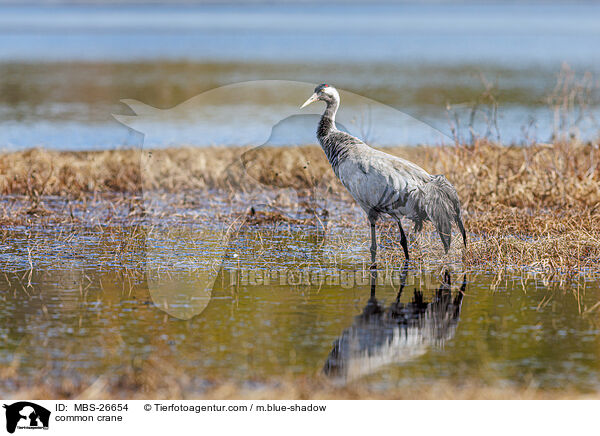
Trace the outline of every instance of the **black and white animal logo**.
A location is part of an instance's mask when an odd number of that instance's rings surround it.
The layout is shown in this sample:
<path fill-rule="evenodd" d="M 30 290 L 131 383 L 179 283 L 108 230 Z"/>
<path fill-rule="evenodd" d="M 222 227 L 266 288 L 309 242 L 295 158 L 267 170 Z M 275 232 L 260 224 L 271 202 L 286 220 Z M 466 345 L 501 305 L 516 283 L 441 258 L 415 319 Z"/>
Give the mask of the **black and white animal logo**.
<path fill-rule="evenodd" d="M 22 401 L 7 405 L 2 406 L 6 409 L 6 428 L 9 433 L 14 433 L 16 429 L 48 429 L 50 416 L 51 412 L 43 407 L 31 402 Z"/>

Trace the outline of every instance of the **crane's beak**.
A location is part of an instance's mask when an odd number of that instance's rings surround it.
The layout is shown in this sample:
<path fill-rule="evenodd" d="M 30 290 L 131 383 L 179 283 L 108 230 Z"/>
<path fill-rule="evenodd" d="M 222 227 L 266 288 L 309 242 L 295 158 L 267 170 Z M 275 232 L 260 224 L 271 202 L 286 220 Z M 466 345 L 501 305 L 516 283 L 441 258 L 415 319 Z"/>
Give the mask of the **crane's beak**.
<path fill-rule="evenodd" d="M 300 107 L 303 108 L 307 106 L 317 100 L 318 100 L 318 97 L 316 93 L 312 93 L 314 94 L 306 101 L 305 100 L 304 104 Z"/>

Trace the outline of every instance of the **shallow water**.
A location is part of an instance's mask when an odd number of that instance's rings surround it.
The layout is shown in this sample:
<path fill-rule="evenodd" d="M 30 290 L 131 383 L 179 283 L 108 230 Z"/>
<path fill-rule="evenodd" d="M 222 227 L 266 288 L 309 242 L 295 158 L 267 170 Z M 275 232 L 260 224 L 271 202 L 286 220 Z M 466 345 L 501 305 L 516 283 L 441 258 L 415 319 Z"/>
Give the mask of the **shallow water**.
<path fill-rule="evenodd" d="M 440 274 L 443 264 L 429 269 L 415 263 L 379 271 L 374 287 L 362 261 L 369 255 L 365 244 L 353 250 L 330 246 L 311 226 L 293 225 L 248 226 L 221 249 L 214 236 L 220 231 L 186 225 L 178 228 L 144 230 L 133 239 L 128 229 L 103 226 L 80 229 L 47 229 L 43 232 L 30 228 L 7 229 L 0 258 L 3 268 L 0 278 L 0 366 L 17 370 L 1 382 L 0 391 L 9 392 L 17 384 L 44 373 L 48 384 L 76 383 L 88 385 L 101 376 L 113 381 L 156 360 L 163 363 L 153 370 L 169 375 L 190 377 L 190 391 L 205 389 L 207 380 L 222 379 L 240 383 L 267 382 L 290 376 L 329 377 L 337 383 L 362 383 L 383 390 L 417 382 L 479 383 L 587 392 L 600 390 L 600 326 L 596 304 L 600 301 L 600 281 L 582 277 L 564 282 L 463 270 L 459 264 L 449 265 L 447 278 Z M 177 264 L 167 262 L 174 253 L 181 255 Z"/>

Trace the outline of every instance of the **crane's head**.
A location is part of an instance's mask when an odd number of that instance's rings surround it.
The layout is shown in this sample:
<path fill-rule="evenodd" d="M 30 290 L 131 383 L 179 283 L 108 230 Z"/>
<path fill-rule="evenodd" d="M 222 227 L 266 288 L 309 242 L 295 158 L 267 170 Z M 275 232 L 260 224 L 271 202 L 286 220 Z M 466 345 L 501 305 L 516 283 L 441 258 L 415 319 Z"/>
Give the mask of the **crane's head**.
<path fill-rule="evenodd" d="M 339 95 L 337 90 L 333 87 L 327 84 L 321 84 L 315 88 L 314 92 L 310 98 L 300 107 L 303 108 L 316 101 L 320 100 L 325 102 L 328 104 L 335 102 L 339 102 Z"/>

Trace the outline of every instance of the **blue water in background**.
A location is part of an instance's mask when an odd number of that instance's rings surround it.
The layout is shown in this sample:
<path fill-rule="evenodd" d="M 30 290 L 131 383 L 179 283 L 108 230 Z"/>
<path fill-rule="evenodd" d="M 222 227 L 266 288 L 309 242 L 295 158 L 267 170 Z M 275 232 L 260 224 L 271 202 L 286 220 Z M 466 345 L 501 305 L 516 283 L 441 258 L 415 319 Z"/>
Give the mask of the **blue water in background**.
<path fill-rule="evenodd" d="M 339 60 L 359 62 L 379 61 L 390 62 L 486 62 L 520 64 L 559 64 L 563 61 L 588 68 L 599 67 L 598 48 L 600 44 L 600 4 L 500 4 L 478 5 L 469 4 L 331 5 L 283 5 L 247 5 L 188 7 L 132 6 L 128 7 L 108 6 L 0 7 L 0 59 L 4 61 L 21 60 L 29 61 L 72 60 L 133 61 L 143 59 L 169 59 L 237 61 L 300 61 Z"/>
<path fill-rule="evenodd" d="M 239 62 L 241 71 L 245 62 L 261 62 L 268 64 L 299 64 L 318 73 L 321 64 L 367 65 L 371 63 L 414 66 L 416 70 L 437 65 L 494 65 L 516 71 L 533 68 L 545 73 L 545 85 L 565 62 L 580 71 L 600 72 L 600 43 L 600 4 L 396 4 L 374 5 L 362 3 L 349 5 L 289 4 L 188 6 L 0 6 L 0 64 L 86 61 L 130 63 L 140 61 Z M 0 149 L 17 149 L 41 145 L 52 148 L 82 149 L 89 148 L 111 148 L 128 146 L 129 131 L 109 118 L 111 108 L 99 108 L 106 116 L 85 119 L 71 118 L 67 111 L 61 114 L 61 101 L 49 102 L 34 114 L 15 115 L 19 101 L 0 107 Z M 539 116 L 536 130 L 540 140 L 548 140 L 552 115 L 535 107 L 501 106 L 501 126 L 508 140 L 517 140 L 529 115 Z M 159 140 L 152 146 L 165 146 L 183 142 L 198 145 L 240 143 L 240 137 L 201 139 L 173 137 L 174 131 L 166 125 L 169 136 L 168 144 Z M 425 118 L 437 128 L 448 122 L 440 115 L 444 108 L 434 108 L 434 114 Z M 356 79 L 358 89 L 361 81 L 378 82 L 378 74 L 375 69 L 370 77 Z M 429 107 L 410 108 L 416 113 L 428 115 Z M 399 77 L 397 82 L 390 81 L 389 86 L 401 87 L 405 78 Z M 415 144 L 424 139 L 417 134 L 409 140 Z M 344 71 L 329 71 L 328 77 L 334 77 Z M 228 122 L 229 109 L 224 111 L 223 124 Z M 522 86 L 536 86 L 525 80 Z M 250 134 L 246 142 L 254 142 Z"/>

